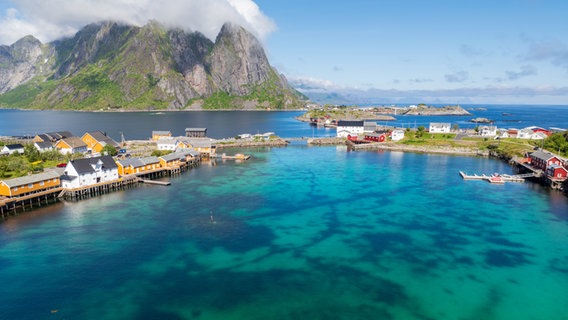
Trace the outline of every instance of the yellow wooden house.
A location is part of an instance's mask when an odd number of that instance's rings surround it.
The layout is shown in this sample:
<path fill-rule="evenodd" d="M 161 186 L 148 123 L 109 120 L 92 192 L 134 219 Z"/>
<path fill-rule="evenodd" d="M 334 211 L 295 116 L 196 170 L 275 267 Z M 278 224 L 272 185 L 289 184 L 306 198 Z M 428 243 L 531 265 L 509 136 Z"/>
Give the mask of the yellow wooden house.
<path fill-rule="evenodd" d="M 110 145 L 117 149 L 121 146 L 116 141 L 109 137 L 104 133 L 100 131 L 94 131 L 92 132 L 88 132 L 84 134 L 81 138 L 82 141 L 86 143 L 88 149 L 99 154 L 106 145 Z"/>
<path fill-rule="evenodd" d="M 202 156 L 206 157 L 210 157 L 216 155 L 216 146 L 212 142 L 211 138 L 197 138 L 179 137 L 178 140 L 178 148 L 182 148 L 193 149 L 199 152 Z"/>
<path fill-rule="evenodd" d="M 4 180 L 0 180 L 0 196 L 11 197 L 17 197 L 42 192 L 51 189 L 59 188 L 61 184 L 60 179 L 60 174 L 54 171 L 48 171 L 41 173 L 22 177 Z"/>
<path fill-rule="evenodd" d="M 116 161 L 118 168 L 118 172 L 120 176 L 122 176 L 134 174 L 147 172 L 161 168 L 160 159 L 156 157 L 152 156 L 150 157 L 125 159 Z"/>
<path fill-rule="evenodd" d="M 88 152 L 87 144 L 80 139 L 82 138 L 76 137 L 70 137 L 58 141 L 54 146 L 59 152 L 63 154 L 84 153 Z"/>
<path fill-rule="evenodd" d="M 171 131 L 152 131 L 152 140 L 156 141 L 163 138 L 168 138 L 172 137 L 172 135 Z"/>
<path fill-rule="evenodd" d="M 167 168 L 178 167 L 182 165 L 185 160 L 185 156 L 180 154 L 174 153 L 173 153 L 159 157 L 160 164 L 162 168 Z"/>

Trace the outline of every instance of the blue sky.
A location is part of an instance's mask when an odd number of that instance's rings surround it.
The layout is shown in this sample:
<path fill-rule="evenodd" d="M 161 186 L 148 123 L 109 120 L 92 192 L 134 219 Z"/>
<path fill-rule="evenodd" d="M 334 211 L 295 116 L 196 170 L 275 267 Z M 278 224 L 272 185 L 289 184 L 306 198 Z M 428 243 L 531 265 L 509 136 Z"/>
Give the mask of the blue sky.
<path fill-rule="evenodd" d="M 134 8 L 129 0 L 76 0 L 72 2 L 61 0 L 15 0 L 0 2 L 0 43 L 7 43 L 29 31 L 43 41 L 50 41 L 57 36 L 73 34 L 81 25 L 106 18 L 142 23 L 149 18 L 186 23 L 188 28 L 199 30 L 213 38 L 223 20 L 231 20 L 242 23 L 262 39 L 271 63 L 298 89 L 316 99 L 336 94 L 350 102 L 398 103 L 561 104 L 568 104 L 568 0 L 478 0 L 474 1 L 446 0 L 355 0 L 349 1 L 295 0 L 164 0 L 157 8 L 151 0 L 139 0 Z"/>

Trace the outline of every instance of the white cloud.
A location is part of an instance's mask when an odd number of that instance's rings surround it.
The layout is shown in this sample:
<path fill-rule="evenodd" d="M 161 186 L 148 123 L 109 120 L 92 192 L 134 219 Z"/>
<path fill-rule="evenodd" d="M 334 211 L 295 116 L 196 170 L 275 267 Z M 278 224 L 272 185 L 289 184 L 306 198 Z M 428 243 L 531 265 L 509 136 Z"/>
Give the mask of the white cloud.
<path fill-rule="evenodd" d="M 149 0 L 76 0 L 72 1 L 64 0 L 18 0 L 13 2 L 15 7 L 8 9 L 0 18 L 0 44 L 11 44 L 25 35 L 32 34 L 43 42 L 51 41 L 64 36 L 71 36 L 82 27 L 90 23 L 108 20 L 124 22 L 140 26 L 144 25 L 150 20 L 156 20 L 167 25 L 201 32 L 211 39 L 214 39 L 225 22 L 232 22 L 243 26 L 262 40 L 277 28 L 275 23 L 261 11 L 257 4 L 252 0 L 165 0 L 161 1 Z"/>

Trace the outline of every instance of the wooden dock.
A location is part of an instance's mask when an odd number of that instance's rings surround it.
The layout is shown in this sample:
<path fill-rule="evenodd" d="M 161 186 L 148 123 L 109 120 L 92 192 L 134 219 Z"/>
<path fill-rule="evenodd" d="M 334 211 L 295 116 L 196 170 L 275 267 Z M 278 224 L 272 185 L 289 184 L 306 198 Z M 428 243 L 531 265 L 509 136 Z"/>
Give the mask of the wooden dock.
<path fill-rule="evenodd" d="M 171 182 L 170 181 L 166 181 L 150 180 L 145 180 L 141 179 L 140 182 L 147 184 L 159 185 L 164 186 L 170 186 L 171 184 Z"/>
<path fill-rule="evenodd" d="M 525 178 L 533 177 L 536 175 L 532 174 L 511 175 L 505 174 L 497 174 L 489 175 L 483 174 L 479 175 L 477 174 L 469 175 L 463 172 L 464 171 L 459 171 L 460 176 L 465 180 L 483 180 L 487 181 L 491 183 L 496 183 L 501 184 L 507 182 L 525 182 Z"/>

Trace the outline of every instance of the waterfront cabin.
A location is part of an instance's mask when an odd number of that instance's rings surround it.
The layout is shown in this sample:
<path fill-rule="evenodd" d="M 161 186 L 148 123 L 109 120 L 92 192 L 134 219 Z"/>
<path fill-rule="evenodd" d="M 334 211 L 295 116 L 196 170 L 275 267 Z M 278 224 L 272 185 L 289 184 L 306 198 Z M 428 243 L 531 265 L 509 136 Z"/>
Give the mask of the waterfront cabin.
<path fill-rule="evenodd" d="M 87 158 L 68 161 L 64 174 L 61 178 L 62 187 L 70 189 L 92 186 L 99 183 L 110 182 L 118 179 L 118 167 L 114 160 L 111 156 L 103 156 L 99 157 Z"/>
<path fill-rule="evenodd" d="M 545 133 L 541 132 L 536 132 L 532 129 L 535 127 L 530 127 L 519 130 L 517 134 L 517 138 L 521 139 L 536 140 L 541 140 L 546 138 L 547 136 Z"/>
<path fill-rule="evenodd" d="M 54 150 L 54 147 L 52 143 L 50 142 L 34 142 L 34 147 L 41 153 Z"/>
<path fill-rule="evenodd" d="M 216 147 L 213 143 L 211 138 L 192 138 L 180 137 L 177 146 L 180 149 L 193 149 L 199 152 L 201 156 L 210 157 L 216 154 Z"/>
<path fill-rule="evenodd" d="M 0 180 L 0 196 L 11 197 L 15 197 L 24 196 L 41 192 L 60 187 L 60 174 L 55 171 L 47 171 L 37 174 L 35 174 L 22 177 L 4 180 Z"/>
<path fill-rule="evenodd" d="M 133 174 L 141 173 L 153 170 L 160 169 L 160 161 L 157 157 L 151 156 L 149 157 L 124 159 L 116 161 L 119 176 L 123 176 Z"/>
<path fill-rule="evenodd" d="M 405 133 L 403 129 L 396 129 L 391 132 L 391 139 L 394 141 L 399 141 L 403 139 L 404 139 Z"/>
<path fill-rule="evenodd" d="M 185 160 L 185 156 L 176 153 L 173 153 L 159 157 L 160 165 L 163 168 L 173 168 L 181 166 Z"/>
<path fill-rule="evenodd" d="M 388 133 L 379 133 L 374 132 L 370 133 L 365 133 L 364 138 L 365 141 L 376 142 L 383 142 L 387 141 L 387 139 Z"/>
<path fill-rule="evenodd" d="M 43 133 L 35 136 L 33 140 L 33 142 L 49 142 L 54 143 L 58 141 L 63 139 L 72 137 L 74 136 L 71 132 L 67 131 L 61 131 L 57 132 Z"/>
<path fill-rule="evenodd" d="M 495 126 L 482 125 L 478 127 L 478 132 L 480 136 L 487 137 L 493 137 L 497 136 L 497 127 Z"/>
<path fill-rule="evenodd" d="M 23 154 L 24 152 L 24 146 L 21 144 L 11 144 L 9 145 L 5 145 L 1 150 L 2 153 L 11 154 L 9 155 L 16 153 Z"/>
<path fill-rule="evenodd" d="M 337 122 L 337 131 L 336 136 L 340 138 L 346 138 L 349 136 L 358 136 L 363 134 L 364 130 L 364 121 L 341 120 Z"/>
<path fill-rule="evenodd" d="M 174 139 L 166 138 L 162 138 L 158 140 L 157 141 L 157 149 L 160 150 L 171 151 L 175 151 L 178 146 L 178 140 Z"/>
<path fill-rule="evenodd" d="M 187 128 L 185 129 L 186 137 L 201 138 L 206 137 L 207 128 Z"/>
<path fill-rule="evenodd" d="M 200 157 L 200 152 L 194 149 L 190 148 L 182 148 L 184 149 L 180 149 L 176 150 L 176 154 L 178 154 L 182 156 L 185 160 L 187 162 L 193 161 L 194 160 Z"/>
<path fill-rule="evenodd" d="M 451 131 L 451 123 L 430 123 L 429 126 L 429 133 L 450 133 Z"/>
<path fill-rule="evenodd" d="M 156 141 L 160 139 L 173 137 L 171 131 L 152 131 L 152 140 Z"/>
<path fill-rule="evenodd" d="M 568 170 L 564 167 L 560 165 L 550 165 L 546 170 L 546 175 L 552 179 L 559 180 L 566 180 L 568 176 Z"/>
<path fill-rule="evenodd" d="M 120 149 L 120 145 L 116 141 L 109 137 L 104 133 L 100 131 L 95 131 L 91 132 L 86 132 L 80 139 L 87 144 L 87 148 L 93 152 L 100 153 L 106 145 L 110 145 L 116 149 Z"/>
<path fill-rule="evenodd" d="M 562 159 L 550 153 L 538 150 L 538 151 L 532 152 L 529 156 L 530 162 L 533 167 L 544 171 L 550 166 L 555 166 L 553 165 L 561 166 L 563 163 Z"/>
<path fill-rule="evenodd" d="M 86 153 L 88 152 L 88 148 L 86 143 L 78 137 L 70 137 L 58 141 L 55 145 L 55 147 L 59 152 L 63 154 Z"/>

